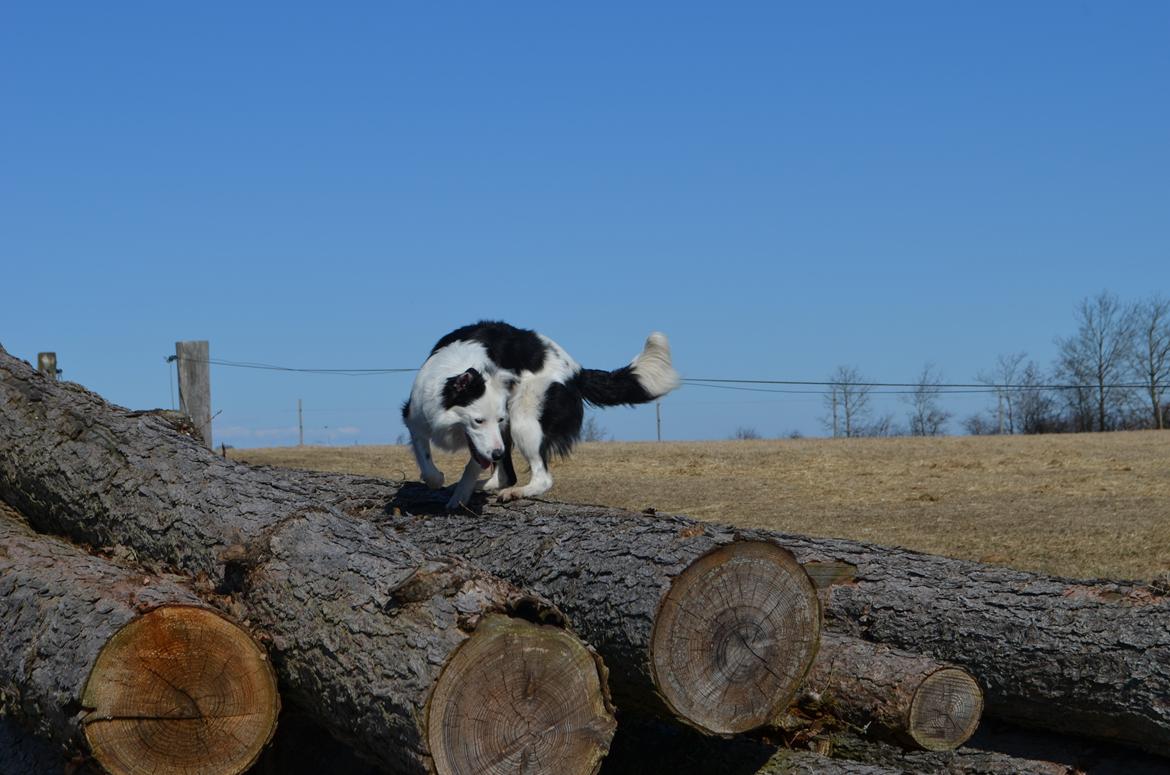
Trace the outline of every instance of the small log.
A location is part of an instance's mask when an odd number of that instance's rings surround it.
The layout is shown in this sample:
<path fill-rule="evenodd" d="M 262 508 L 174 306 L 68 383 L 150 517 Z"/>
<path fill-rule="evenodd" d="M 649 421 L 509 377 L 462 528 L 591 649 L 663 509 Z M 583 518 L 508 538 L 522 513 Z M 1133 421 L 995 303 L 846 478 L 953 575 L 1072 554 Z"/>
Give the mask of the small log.
<path fill-rule="evenodd" d="M 0 504 L 0 618 L 5 624 L 0 646 L 0 711 L 21 719 L 37 733 L 77 752 L 88 753 L 111 775 L 181 771 L 193 775 L 237 775 L 253 764 L 274 733 L 279 705 L 275 677 L 264 651 L 244 630 L 204 604 L 194 593 L 173 581 L 145 576 L 84 552 L 60 540 L 36 534 Z"/>
<path fill-rule="evenodd" d="M 821 647 L 798 700 L 801 710 L 812 714 L 829 713 L 865 734 L 896 741 L 902 745 L 929 751 L 953 750 L 966 742 L 977 729 L 982 711 L 982 693 L 977 683 L 965 670 L 924 656 L 834 633 L 822 633 Z"/>
<path fill-rule="evenodd" d="M 822 594 L 828 626 L 836 630 L 961 666 L 972 674 L 984 691 L 985 715 L 1030 727 L 1119 742 L 1164 756 L 1170 755 L 1170 671 L 1170 599 L 1150 587 L 1119 582 L 1071 580 L 866 543 L 761 531 L 758 536 L 774 540 L 793 551 L 814 579 L 826 581 Z"/>
<path fill-rule="evenodd" d="M 114 407 L 78 385 L 50 381 L 0 349 L 0 491 L 0 498 L 19 508 L 34 526 L 98 546 L 126 546 L 143 561 L 165 564 L 203 578 L 232 601 L 269 643 L 283 692 L 317 721 L 387 770 L 406 773 L 594 773 L 601 764 L 615 726 L 600 659 L 565 628 L 564 616 L 545 600 L 452 558 L 428 556 L 381 526 L 352 519 L 322 504 L 311 487 L 275 471 L 262 471 L 224 459 L 154 415 Z"/>
<path fill-rule="evenodd" d="M 548 597 L 567 614 L 579 632 L 601 652 L 612 674 L 615 700 L 621 709 L 675 717 L 711 734 L 737 734 L 767 724 L 791 702 L 815 654 L 820 630 L 820 610 L 814 586 L 788 552 L 770 543 L 736 540 L 735 536 L 693 525 L 682 531 L 676 525 L 652 520 L 622 521 L 602 517 L 572 524 L 546 519 L 541 512 L 510 508 L 473 519 L 445 513 L 443 498 L 419 486 L 406 485 L 388 503 L 389 510 L 416 515 L 393 518 L 393 527 L 410 542 L 430 551 L 465 557 L 499 576 Z"/>

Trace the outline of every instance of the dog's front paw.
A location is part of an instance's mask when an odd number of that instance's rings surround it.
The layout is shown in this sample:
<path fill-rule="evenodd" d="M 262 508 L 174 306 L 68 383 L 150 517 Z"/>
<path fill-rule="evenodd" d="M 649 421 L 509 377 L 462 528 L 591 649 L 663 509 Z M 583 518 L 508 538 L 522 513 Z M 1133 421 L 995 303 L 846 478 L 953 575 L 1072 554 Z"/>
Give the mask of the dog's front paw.
<path fill-rule="evenodd" d="M 423 478 L 424 482 L 428 488 L 434 490 L 443 488 L 445 478 L 443 473 L 441 471 L 437 471 L 432 474 L 423 474 Z"/>
<path fill-rule="evenodd" d="M 446 507 L 447 511 L 451 512 L 462 511 L 465 506 L 463 499 L 457 494 L 452 496 L 447 502 Z"/>
<path fill-rule="evenodd" d="M 523 488 L 515 487 L 510 487 L 500 491 L 498 495 L 498 502 L 504 503 L 517 500 L 523 497 L 521 490 Z"/>

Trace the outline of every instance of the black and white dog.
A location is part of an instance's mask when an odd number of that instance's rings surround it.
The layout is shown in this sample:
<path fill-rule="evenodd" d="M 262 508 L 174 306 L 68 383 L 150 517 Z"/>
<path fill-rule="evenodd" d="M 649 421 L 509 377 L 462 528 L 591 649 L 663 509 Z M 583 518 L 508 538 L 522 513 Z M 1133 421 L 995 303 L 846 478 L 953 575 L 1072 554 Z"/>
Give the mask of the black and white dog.
<path fill-rule="evenodd" d="M 599 406 L 630 405 L 654 401 L 679 385 L 666 336 L 656 332 L 649 336 L 641 353 L 628 365 L 612 371 L 583 369 L 559 345 L 543 335 L 503 323 L 485 321 L 458 329 L 440 339 L 419 371 L 402 412 L 424 483 L 433 490 L 443 486 L 444 477 L 432 461 L 431 442 L 444 451 L 469 450 L 470 459 L 447 505 L 450 510 L 468 503 L 481 471 L 495 467 L 483 489 L 499 492 L 501 501 L 536 496 L 546 492 L 554 483 L 548 469 L 550 453 L 567 454 L 579 437 L 583 419 L 583 401 Z M 531 467 L 531 481 L 519 488 L 510 456 L 514 444 Z"/>

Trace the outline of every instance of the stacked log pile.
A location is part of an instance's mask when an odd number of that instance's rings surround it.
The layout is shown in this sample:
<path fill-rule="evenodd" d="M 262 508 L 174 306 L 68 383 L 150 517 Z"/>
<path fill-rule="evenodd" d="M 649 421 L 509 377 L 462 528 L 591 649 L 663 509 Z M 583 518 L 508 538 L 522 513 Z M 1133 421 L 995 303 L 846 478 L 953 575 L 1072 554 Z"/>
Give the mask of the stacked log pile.
<path fill-rule="evenodd" d="M 574 773 L 684 771 L 670 756 L 709 750 L 732 772 L 976 772 L 999 766 L 1022 772 L 1056 772 L 1058 765 L 996 758 L 955 752 L 973 733 L 982 711 L 1041 727 L 1079 726 L 1079 732 L 1170 753 L 1166 659 L 1170 654 L 1170 611 L 1163 600 L 1141 589 L 1067 582 L 863 544 L 743 530 L 681 518 L 546 502 L 478 506 L 476 514 L 446 514 L 444 494 L 388 480 L 247 466 L 210 453 L 167 416 L 114 407 L 78 385 L 48 381 L 0 348 L 0 499 L 17 511 L 0 514 L 0 585 L 52 591 L 5 600 L 28 620 L 49 621 L 49 599 L 88 635 L 75 641 L 26 627 L 7 630 L 0 648 L 39 656 L 0 673 L 0 710 L 61 750 L 112 771 L 174 772 L 131 749 L 125 771 L 103 760 L 91 730 L 133 728 L 113 736 L 132 748 L 148 725 L 166 736 L 202 723 L 218 730 L 228 716 L 256 721 L 257 711 L 209 711 L 210 690 L 172 689 L 168 705 L 115 713 L 86 693 L 106 644 L 151 618 L 209 616 L 242 639 L 221 656 L 225 671 L 182 669 L 223 682 L 248 648 L 275 671 L 285 703 L 377 770 L 402 773 Z M 238 761 L 203 731 L 189 772 L 243 772 L 273 733 L 260 722 Z M 127 686 L 155 669 L 140 658 L 113 683 Z M 115 564 L 92 553 L 102 548 L 130 561 Z M 619 743 L 605 763 L 619 719 Z M 77 571 L 100 565 L 108 576 Z M 778 743 L 814 749 L 784 752 Z"/>

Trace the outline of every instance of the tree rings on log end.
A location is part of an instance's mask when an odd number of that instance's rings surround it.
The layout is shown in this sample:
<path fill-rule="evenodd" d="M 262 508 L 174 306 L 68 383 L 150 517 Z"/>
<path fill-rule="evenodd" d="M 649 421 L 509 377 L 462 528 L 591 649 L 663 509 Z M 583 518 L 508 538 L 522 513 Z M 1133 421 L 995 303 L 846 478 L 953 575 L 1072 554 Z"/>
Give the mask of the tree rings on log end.
<path fill-rule="evenodd" d="M 957 667 L 946 667 L 935 671 L 924 679 L 915 693 L 910 707 L 907 731 L 915 744 L 928 751 L 954 750 L 968 740 L 974 733 L 980 721 L 983 708 L 983 693 L 977 682 L 967 671 Z"/>
<path fill-rule="evenodd" d="M 83 720 L 86 739 L 96 760 L 112 775 L 146 775 L 165 772 L 181 772 L 187 775 L 239 775 L 255 762 L 275 731 L 279 702 L 275 675 L 264 651 L 244 630 L 212 610 L 192 606 L 176 605 L 160 607 L 124 625 L 102 648 L 88 677 L 81 704 L 89 711 Z"/>
<path fill-rule="evenodd" d="M 818 648 L 821 618 L 818 599 L 812 582 L 790 553 L 769 543 L 742 541 L 723 546 L 699 558 L 674 580 L 659 609 L 651 638 L 651 661 L 655 682 L 666 703 L 680 718 L 707 732 L 730 734 L 751 730 L 768 723 L 790 703 L 812 662 Z"/>
<path fill-rule="evenodd" d="M 560 628 L 496 614 L 487 616 L 452 656 L 437 681 L 428 705 L 428 744 L 439 775 L 486 775 L 523 772 L 527 775 L 591 775 L 597 772 L 609 748 L 616 725 L 606 694 L 604 668 L 595 654 L 573 635 Z"/>

